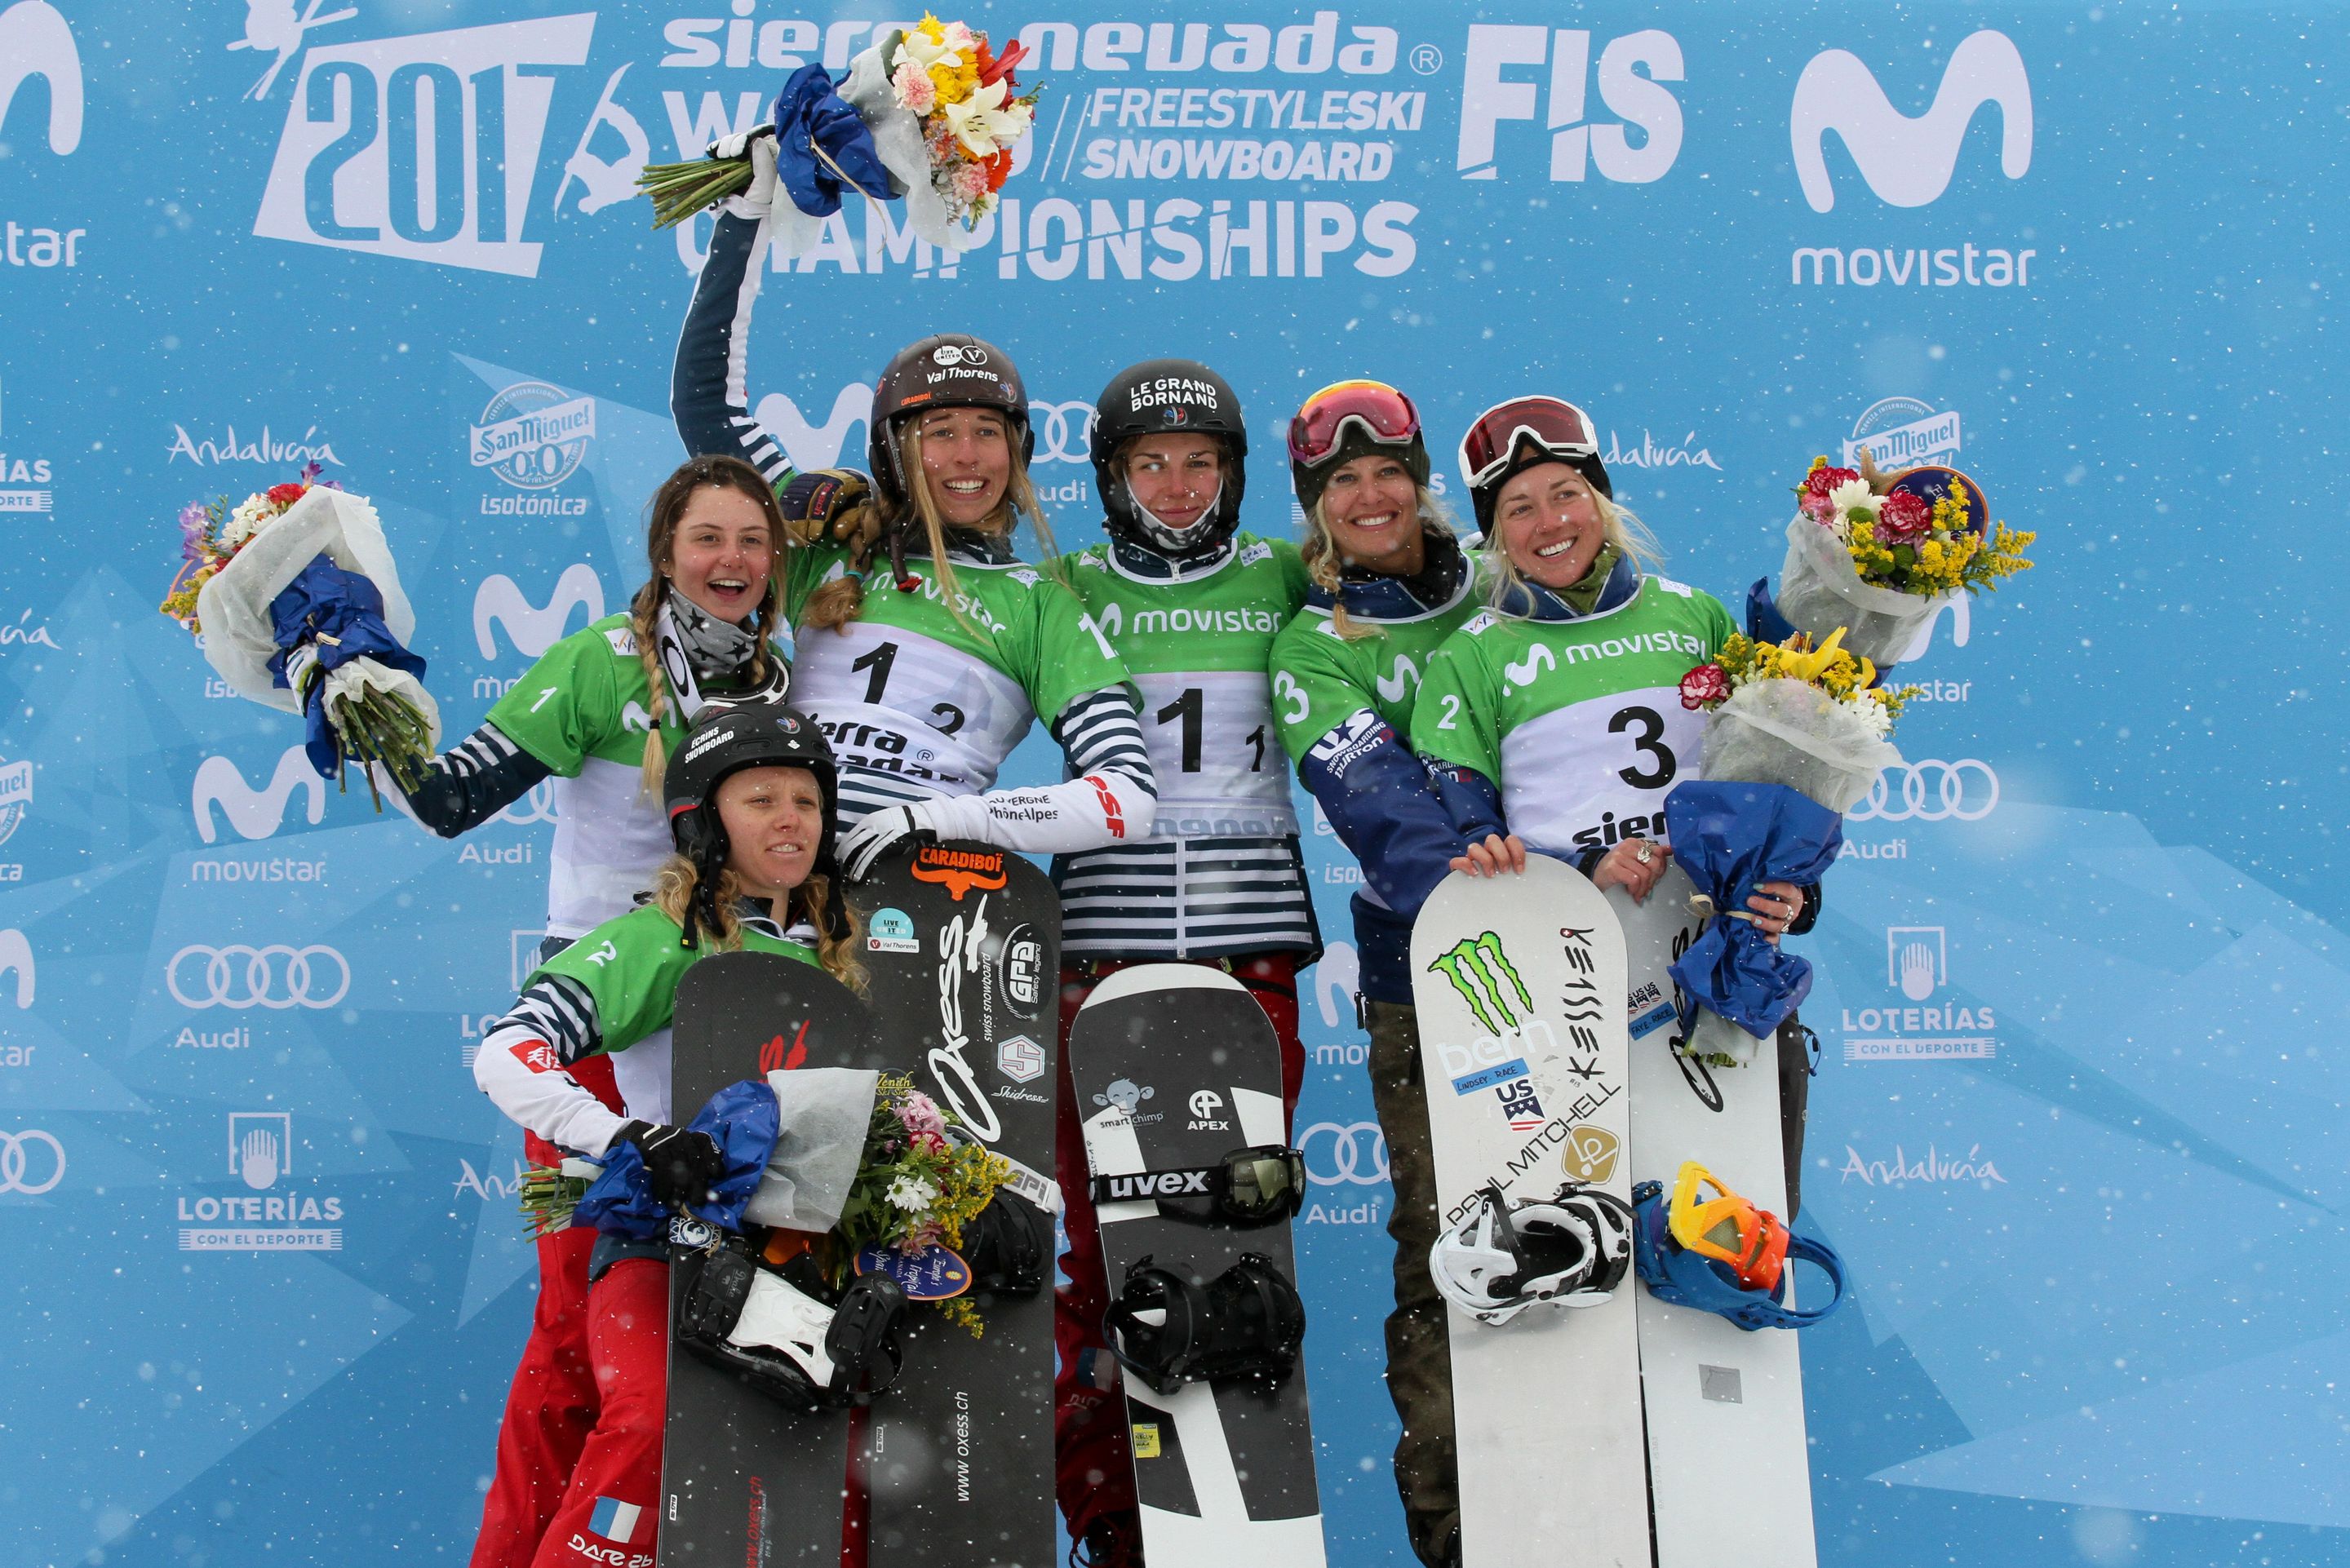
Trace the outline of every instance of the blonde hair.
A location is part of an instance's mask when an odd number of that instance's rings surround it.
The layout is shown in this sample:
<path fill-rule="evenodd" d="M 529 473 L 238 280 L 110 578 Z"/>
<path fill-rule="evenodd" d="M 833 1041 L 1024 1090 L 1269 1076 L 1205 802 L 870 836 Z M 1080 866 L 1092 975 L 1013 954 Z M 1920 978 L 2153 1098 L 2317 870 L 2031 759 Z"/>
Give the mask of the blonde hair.
<path fill-rule="evenodd" d="M 649 691 L 649 725 L 640 763 L 639 797 L 658 803 L 661 799 L 668 758 L 662 730 L 671 707 L 668 683 L 658 656 L 658 617 L 674 590 L 665 572 L 672 558 L 676 532 L 691 498 L 702 489 L 716 488 L 743 493 L 758 504 L 771 530 L 771 545 L 779 553 L 788 537 L 776 493 L 756 469 L 743 460 L 721 453 L 691 458 L 670 474 L 648 504 L 647 553 L 652 575 L 631 599 L 631 629 Z M 777 576 L 771 569 L 767 587 L 748 628 L 754 642 L 749 675 L 755 685 L 768 678 L 769 637 L 778 619 Z"/>
<path fill-rule="evenodd" d="M 1646 524 L 1629 510 L 1618 505 L 1594 487 L 1590 492 L 1603 519 L 1603 539 L 1630 559 L 1645 573 L 1662 566 L 1663 550 Z M 1527 609 L 1512 610 L 1506 607 L 1525 600 L 1526 577 L 1510 558 L 1502 540 L 1502 525 L 1497 519 L 1482 544 L 1482 551 L 1489 564 L 1488 606 L 1499 613 L 1524 619 Z"/>
<path fill-rule="evenodd" d="M 920 521 L 929 550 L 932 575 L 948 612 L 969 627 L 958 602 L 958 579 L 948 556 L 947 524 L 933 496 L 922 462 L 922 443 L 919 425 L 910 421 L 900 439 L 909 482 L 907 502 L 914 516 L 898 522 Z M 991 528 L 1011 534 L 1020 514 L 1028 518 L 1042 554 L 1038 567 L 1057 581 L 1065 580 L 1059 562 L 1059 551 L 1031 480 L 1020 442 L 1013 441 L 1005 493 L 987 520 Z M 865 592 L 863 576 L 873 566 L 870 558 L 819 587 L 802 607 L 802 628 L 843 630 L 861 611 Z M 1007 417 L 1007 437 L 1014 433 Z"/>
<path fill-rule="evenodd" d="M 828 875 L 813 875 L 788 896 L 786 911 L 778 915 L 778 923 L 789 927 L 794 916 L 816 929 L 818 961 L 827 971 L 861 995 L 867 989 L 868 975 L 858 957 L 864 923 L 844 898 L 842 929 L 836 932 L 828 918 L 836 890 Z M 681 854 L 673 854 L 657 869 L 652 902 L 681 929 L 699 888 L 700 877 L 694 862 Z M 728 952 L 742 948 L 742 925 L 734 909 L 743 896 L 742 879 L 730 866 L 720 870 L 713 891 L 714 922 L 703 923 L 702 940 L 705 946 Z"/>
<path fill-rule="evenodd" d="M 1334 634 L 1347 642 L 1384 635 L 1377 626 L 1355 622 L 1345 609 L 1341 594 L 1341 573 L 1344 563 L 1324 513 L 1324 499 L 1318 498 L 1306 514 L 1308 536 L 1299 550 L 1311 581 L 1331 596 L 1331 625 Z M 1424 484 L 1416 486 L 1416 510 L 1424 535 L 1432 534 L 1457 540 L 1457 528 L 1440 499 Z"/>

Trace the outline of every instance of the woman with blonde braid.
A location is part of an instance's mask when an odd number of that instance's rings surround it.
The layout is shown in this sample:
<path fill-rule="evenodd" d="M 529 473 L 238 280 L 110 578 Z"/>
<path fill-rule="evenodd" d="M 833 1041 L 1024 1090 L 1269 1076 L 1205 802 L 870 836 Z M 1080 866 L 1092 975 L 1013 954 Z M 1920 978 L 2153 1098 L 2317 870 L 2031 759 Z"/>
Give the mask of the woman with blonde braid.
<path fill-rule="evenodd" d="M 421 824 L 446 838 L 484 823 L 550 777 L 557 803 L 543 959 L 597 925 L 628 912 L 671 850 L 660 804 L 661 771 L 687 725 L 710 696 L 781 698 L 789 671 L 767 639 L 778 622 L 771 575 L 783 522 L 773 493 L 755 469 L 736 458 L 701 457 L 680 466 L 651 499 L 646 548 L 651 575 L 625 612 L 608 616 L 554 643 L 465 740 L 437 758 L 407 805 Z M 472 1568 L 521 1568 L 535 1553 L 600 1407 L 585 1332 L 590 1232 L 565 1231 L 539 1239 L 540 1288 L 532 1333 L 510 1390 Z M 580 1061 L 573 1076 L 608 1108 L 662 1122 L 669 1113 L 666 1040 L 659 1047 Z M 525 1147 L 534 1164 L 556 1164 L 560 1152 L 531 1133 Z"/>

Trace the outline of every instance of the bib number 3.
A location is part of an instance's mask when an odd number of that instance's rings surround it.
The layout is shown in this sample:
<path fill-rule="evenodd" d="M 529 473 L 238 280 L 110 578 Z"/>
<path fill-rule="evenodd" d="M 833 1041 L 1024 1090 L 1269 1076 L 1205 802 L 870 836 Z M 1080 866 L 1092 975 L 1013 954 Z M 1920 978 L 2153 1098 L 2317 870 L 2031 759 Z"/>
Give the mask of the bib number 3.
<path fill-rule="evenodd" d="M 1632 767 L 1618 770 L 1618 776 L 1630 786 L 1648 790 L 1661 789 L 1674 779 L 1679 767 L 1673 752 L 1662 742 L 1667 729 L 1662 716 L 1650 707 L 1633 705 L 1618 711 L 1607 722 L 1608 732 L 1617 734 L 1637 731 L 1631 739 L 1635 751 L 1645 758 L 1653 759 L 1654 768 Z"/>

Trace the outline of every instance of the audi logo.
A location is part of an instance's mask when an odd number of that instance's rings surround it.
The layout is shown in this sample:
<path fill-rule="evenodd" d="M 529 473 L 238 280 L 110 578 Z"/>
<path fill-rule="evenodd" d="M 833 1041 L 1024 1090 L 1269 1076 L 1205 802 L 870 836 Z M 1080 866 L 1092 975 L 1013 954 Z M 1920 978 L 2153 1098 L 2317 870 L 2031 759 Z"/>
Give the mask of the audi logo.
<path fill-rule="evenodd" d="M 1973 758 L 1952 762 L 1927 759 L 1884 770 L 1874 782 L 1866 799 L 1848 814 L 1849 820 L 1904 821 L 1980 820 L 1995 808 L 2001 793 L 1997 777 L 1988 764 Z M 1892 800 L 1893 780 L 1898 775 L 1898 803 Z M 1969 774 L 1980 774 L 1981 785 L 1970 786 Z"/>
<path fill-rule="evenodd" d="M 1076 463 L 1090 462 L 1090 441 L 1095 415 L 1094 404 L 1083 401 L 1055 402 L 1033 401 L 1029 404 L 1030 421 L 1037 448 L 1034 462 L 1060 462 Z"/>
<path fill-rule="evenodd" d="M 190 945 L 178 950 L 167 967 L 167 986 L 175 1001 L 190 1010 L 225 1006 L 237 1011 L 257 1006 L 278 1011 L 298 1006 L 317 1009 L 331 1007 L 343 999 L 351 981 L 348 963 L 337 950 L 317 944 L 298 948 L 276 943 L 264 947 Z M 321 994 L 331 975 L 331 994 Z"/>
<path fill-rule="evenodd" d="M 0 1132 L 0 1192 L 38 1196 L 54 1189 L 61 1181 L 67 1164 L 62 1146 L 53 1135 L 42 1129 L 26 1129 L 16 1133 Z M 32 1183 L 26 1180 L 29 1167 L 27 1147 L 36 1141 L 46 1146 L 48 1172 L 46 1180 Z"/>
<path fill-rule="evenodd" d="M 1298 1138 L 1310 1182 L 1318 1185 L 1377 1185 L 1388 1179 L 1389 1168 L 1385 1134 L 1376 1122 L 1360 1121 L 1347 1124 L 1323 1122 L 1309 1126 Z"/>

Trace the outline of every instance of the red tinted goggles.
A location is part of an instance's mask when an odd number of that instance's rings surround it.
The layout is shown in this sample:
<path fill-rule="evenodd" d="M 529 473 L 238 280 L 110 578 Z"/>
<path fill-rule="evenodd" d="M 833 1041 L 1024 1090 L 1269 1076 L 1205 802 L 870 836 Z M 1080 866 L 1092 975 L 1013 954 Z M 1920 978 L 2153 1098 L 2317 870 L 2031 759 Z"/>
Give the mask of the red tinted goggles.
<path fill-rule="evenodd" d="M 1529 397 L 1513 400 L 1487 410 L 1474 421 L 1461 443 L 1461 469 L 1471 490 L 1492 482 L 1505 470 L 1521 441 L 1531 441 L 1553 456 L 1568 462 L 1597 456 L 1596 431 L 1587 415 L 1576 406 L 1550 397 Z"/>
<path fill-rule="evenodd" d="M 1420 421 L 1411 400 L 1394 388 L 1375 380 L 1358 379 L 1336 382 L 1310 395 L 1292 421 L 1287 448 L 1292 462 L 1310 468 L 1328 460 L 1338 447 L 1347 422 L 1354 421 L 1377 441 L 1396 445 L 1409 441 L 1420 432 Z"/>

